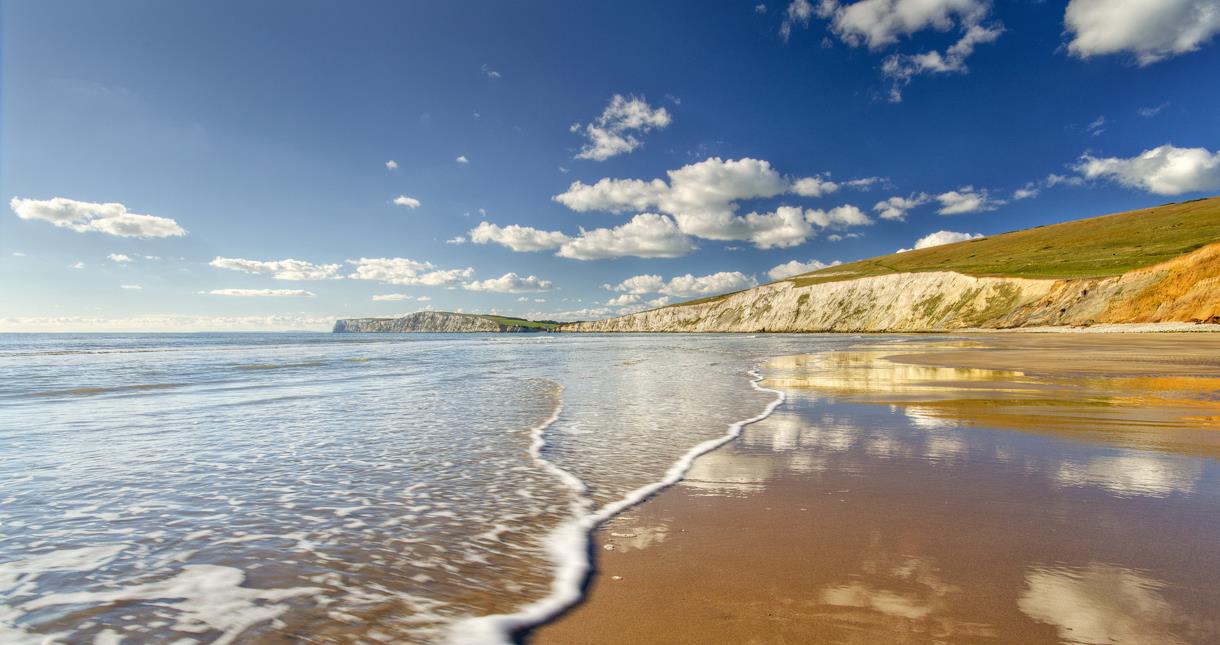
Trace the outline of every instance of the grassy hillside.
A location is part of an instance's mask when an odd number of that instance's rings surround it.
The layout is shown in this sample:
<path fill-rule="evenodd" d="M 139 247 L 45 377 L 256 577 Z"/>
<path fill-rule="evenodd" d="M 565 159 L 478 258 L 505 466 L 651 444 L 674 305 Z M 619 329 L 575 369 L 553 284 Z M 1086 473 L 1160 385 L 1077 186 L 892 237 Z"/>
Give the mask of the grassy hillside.
<path fill-rule="evenodd" d="M 521 318 L 492 315 L 478 315 L 481 317 L 492 321 L 498 324 L 508 326 L 516 326 L 526 328 L 534 328 L 542 330 L 555 330 L 560 324 L 555 321 L 534 321 Z"/>
<path fill-rule="evenodd" d="M 1062 223 L 995 235 L 990 237 L 852 262 L 788 278 L 799 286 L 894 273 L 949 270 L 971 275 L 1059 279 L 1110 276 L 1162 262 L 1220 240 L 1220 196 Z"/>

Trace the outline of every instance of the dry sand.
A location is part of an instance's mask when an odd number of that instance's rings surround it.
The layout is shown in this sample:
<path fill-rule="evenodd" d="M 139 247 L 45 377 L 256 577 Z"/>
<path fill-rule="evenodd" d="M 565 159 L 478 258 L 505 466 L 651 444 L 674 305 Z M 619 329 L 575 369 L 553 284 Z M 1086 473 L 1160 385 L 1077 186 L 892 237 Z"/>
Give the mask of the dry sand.
<path fill-rule="evenodd" d="M 770 383 L 788 392 L 789 402 L 768 419 L 747 428 L 741 439 L 699 459 L 685 481 L 603 526 L 596 534 L 597 568 L 586 603 L 532 634 L 531 643 L 973 643 L 977 642 L 1220 643 L 1220 464 L 1220 337 L 1208 335 L 1002 334 L 949 342 L 932 338 L 816 356 L 778 358 L 765 368 Z"/>

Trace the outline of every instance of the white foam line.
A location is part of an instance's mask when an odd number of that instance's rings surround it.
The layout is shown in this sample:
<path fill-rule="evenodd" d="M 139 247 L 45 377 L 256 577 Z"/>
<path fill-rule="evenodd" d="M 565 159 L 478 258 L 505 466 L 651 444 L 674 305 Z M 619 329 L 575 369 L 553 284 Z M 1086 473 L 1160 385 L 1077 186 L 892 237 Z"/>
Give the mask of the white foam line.
<path fill-rule="evenodd" d="M 593 530 L 609 519 L 679 481 L 690 468 L 696 458 L 739 437 L 746 426 L 767 418 L 785 399 L 783 392 L 758 385 L 763 376 L 755 370 L 751 370 L 751 385 L 755 390 L 774 393 L 776 397 L 758 415 L 730 425 L 725 435 L 699 443 L 676 461 L 667 471 L 663 479 L 636 489 L 617 501 L 590 513 L 592 501 L 585 496 L 587 488 L 583 481 L 543 457 L 546 429 L 558 419 L 562 408 L 562 402 L 558 403 L 552 416 L 533 430 L 530 454 L 538 464 L 554 474 L 581 496 L 572 504 L 574 517 L 558 526 L 546 539 L 546 549 L 556 567 L 549 594 L 511 613 L 467 618 L 452 625 L 447 640 L 453 645 L 470 645 L 511 644 L 514 635 L 522 630 L 547 622 L 582 600 L 582 589 L 592 567 L 589 551 Z"/>

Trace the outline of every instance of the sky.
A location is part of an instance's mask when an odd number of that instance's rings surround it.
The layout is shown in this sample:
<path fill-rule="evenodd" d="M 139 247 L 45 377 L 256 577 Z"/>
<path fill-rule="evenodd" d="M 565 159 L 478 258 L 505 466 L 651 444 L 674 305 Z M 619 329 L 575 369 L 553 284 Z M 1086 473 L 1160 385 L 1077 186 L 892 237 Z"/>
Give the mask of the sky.
<path fill-rule="evenodd" d="M 0 221 L 0 331 L 329 330 L 336 317 L 393 316 L 427 308 L 565 320 L 599 318 L 751 286 L 837 262 L 1220 193 L 1220 0 L 810 0 L 754 2 L 210 2 L 2 0 L 0 6 Z"/>

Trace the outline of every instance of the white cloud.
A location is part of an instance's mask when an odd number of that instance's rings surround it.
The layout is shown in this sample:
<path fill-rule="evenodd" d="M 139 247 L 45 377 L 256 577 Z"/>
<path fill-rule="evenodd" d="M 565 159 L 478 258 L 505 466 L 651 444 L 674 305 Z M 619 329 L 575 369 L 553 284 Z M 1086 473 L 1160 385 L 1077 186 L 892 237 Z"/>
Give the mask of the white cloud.
<path fill-rule="evenodd" d="M 914 249 L 922 249 L 985 237 L 980 234 L 972 234 L 941 230 L 922 237 L 917 240 L 914 245 Z M 910 251 L 911 249 L 898 249 L 899 253 Z"/>
<path fill-rule="evenodd" d="M 629 222 L 617 227 L 588 230 L 581 230 L 580 235 L 564 243 L 556 255 L 572 259 L 589 260 L 629 256 L 657 258 L 680 257 L 693 251 L 696 247 L 689 237 L 683 234 L 672 219 L 663 215 L 644 213 L 634 216 Z"/>
<path fill-rule="evenodd" d="M 755 13 L 762 14 L 767 13 L 767 6 L 762 3 L 755 5 L 754 9 Z"/>
<path fill-rule="evenodd" d="M 484 244 L 493 243 L 502 245 L 519 252 L 532 252 L 557 248 L 571 239 L 561 232 L 553 231 L 544 231 L 530 227 L 515 225 L 510 225 L 503 227 L 485 221 L 469 231 L 469 239 L 475 244 Z"/>
<path fill-rule="evenodd" d="M 680 298 L 711 295 L 733 291 L 737 291 L 757 286 L 757 280 L 740 272 L 735 271 L 718 273 L 702 276 L 696 276 L 689 274 L 675 277 L 667 282 L 658 275 L 641 275 L 626 279 L 617 285 L 602 285 L 607 289 L 631 295 L 640 295 L 648 293 L 655 293 Z"/>
<path fill-rule="evenodd" d="M 994 42 L 1004 30 L 999 24 L 985 25 L 991 6 L 990 0 L 862 0 L 845 4 L 837 0 L 820 0 L 817 11 L 819 16 L 829 21 L 831 31 L 842 41 L 852 47 L 864 46 L 875 52 L 897 44 L 903 38 L 928 29 L 944 32 L 956 30 L 961 33 L 960 38 L 942 53 L 934 50 L 916 54 L 892 54 L 882 63 L 882 74 L 891 80 L 890 100 L 901 101 L 903 87 L 919 74 L 967 73 L 966 59 L 971 56 L 977 45 Z M 799 4 L 809 4 L 799 0 L 788 7 L 790 16 Z M 786 27 L 799 21 L 786 19 L 781 31 Z M 808 24 L 807 14 L 801 24 Z"/>
<path fill-rule="evenodd" d="M 1144 118 L 1151 118 L 1156 116 L 1171 104 L 1165 102 L 1155 106 L 1151 106 L 1137 109 L 1136 111 L 1138 115 Z"/>
<path fill-rule="evenodd" d="M 117 263 L 127 263 L 132 261 L 131 257 L 125 254 L 110 253 L 107 257 L 110 260 Z"/>
<path fill-rule="evenodd" d="M 496 79 L 502 78 L 502 74 L 497 71 L 493 69 L 487 64 L 483 64 L 481 67 L 481 71 L 489 78 Z"/>
<path fill-rule="evenodd" d="M 1168 143 L 1130 158 L 1099 158 L 1085 154 L 1075 168 L 1080 174 L 1089 179 L 1103 178 L 1112 180 L 1122 185 L 1161 195 L 1171 195 L 1220 189 L 1220 152 L 1211 152 L 1204 148 L 1179 148 Z"/>
<path fill-rule="evenodd" d="M 371 300 L 375 302 L 390 301 L 401 301 L 410 300 L 411 296 L 399 293 L 391 293 L 387 294 L 376 294 L 371 297 Z"/>
<path fill-rule="evenodd" d="M 1027 182 L 1027 184 L 1021 188 L 1015 190 L 1012 198 L 1015 200 L 1022 200 L 1036 197 L 1040 194 L 1041 189 L 1037 182 Z"/>
<path fill-rule="evenodd" d="M 806 211 L 806 219 L 811 223 L 823 228 L 832 227 L 862 226 L 871 225 L 872 221 L 862 210 L 853 205 L 842 205 L 826 211 L 819 209 L 811 209 Z"/>
<path fill-rule="evenodd" d="M 67 228 L 77 232 L 98 232 L 121 237 L 153 238 L 176 237 L 184 236 L 187 232 L 173 219 L 150 215 L 131 213 L 122 203 L 92 203 L 57 197 L 45 201 L 13 197 L 10 201 L 11 208 L 20 218 L 30 220 L 37 219 L 47 221 L 58 227 Z"/>
<path fill-rule="evenodd" d="M 809 0 L 793 0 L 786 9 L 784 15 L 779 31 L 780 37 L 786 42 L 790 39 L 793 26 L 797 26 L 803 28 L 807 27 L 814 11 L 812 6 Z"/>
<path fill-rule="evenodd" d="M 79 270 L 85 268 L 86 264 L 82 261 L 78 261 L 68 267 L 72 269 Z"/>
<path fill-rule="evenodd" d="M 347 276 L 350 279 L 369 280 L 392 284 L 415 286 L 457 286 L 474 275 L 474 268 L 440 270 L 430 263 L 417 261 L 405 258 L 361 258 L 357 260 L 348 260 L 348 263 L 355 266 L 355 271 Z"/>
<path fill-rule="evenodd" d="M 459 155 L 456 159 L 455 161 L 460 164 L 468 164 L 469 162 L 468 158 L 464 155 Z"/>
<path fill-rule="evenodd" d="M 814 259 L 807 262 L 802 262 L 798 260 L 793 260 L 776 266 L 768 271 L 768 276 L 774 281 L 809 272 L 840 264 L 840 262 L 836 261 L 829 264 Z"/>
<path fill-rule="evenodd" d="M 420 302 L 425 302 L 430 301 L 433 299 L 429 296 L 420 296 L 415 299 Z"/>
<path fill-rule="evenodd" d="M 465 285 L 466 290 L 479 291 L 485 291 L 501 293 L 519 293 L 548 291 L 553 288 L 553 282 L 541 279 L 533 275 L 521 276 L 513 272 L 509 272 L 498 278 L 472 282 Z"/>
<path fill-rule="evenodd" d="M 1220 3 L 1215 0 L 1138 0 L 1122 2 L 1111 0 L 1070 0 L 1063 19 L 1066 31 L 1073 34 L 1067 48 L 1071 54 L 1084 59 L 1094 56 L 1126 53 L 1132 55 L 1141 67 L 1164 59 L 1198 50 L 1220 32 Z"/>
<path fill-rule="evenodd" d="M 445 241 L 446 244 L 455 245 L 459 245 L 467 243 L 467 238 L 463 236 L 459 235 L 449 239 Z"/>
<path fill-rule="evenodd" d="M 838 190 L 839 185 L 823 176 L 813 176 L 799 179 L 792 183 L 791 192 L 799 196 L 812 197 L 818 197 L 832 193 Z"/>
<path fill-rule="evenodd" d="M 261 274 L 270 275 L 279 280 L 322 280 L 335 277 L 342 265 L 338 264 L 315 264 L 310 262 L 291 259 L 264 261 L 235 258 L 216 257 L 208 264 L 213 267 L 244 272 L 252 274 Z"/>
<path fill-rule="evenodd" d="M 385 167 L 390 170 L 394 170 L 399 167 L 397 162 L 391 159 L 385 162 Z"/>
<path fill-rule="evenodd" d="M 907 197 L 893 196 L 885 200 L 876 203 L 873 208 L 883 220 L 904 220 L 908 211 L 929 202 L 931 198 L 927 193 L 916 193 Z"/>
<path fill-rule="evenodd" d="M 1003 200 L 991 197 L 987 189 L 976 189 L 971 186 L 965 186 L 955 190 L 936 195 L 936 200 L 940 202 L 941 207 L 937 212 L 942 215 L 952 215 L 996 210 L 1000 206 L 1007 203 Z"/>
<path fill-rule="evenodd" d="M 204 293 L 211 295 L 246 297 L 314 297 L 317 295 L 312 292 L 304 290 L 288 289 L 255 289 L 229 288 L 227 289 L 215 289 Z"/>
<path fill-rule="evenodd" d="M 586 125 L 576 123 L 569 129 L 586 137 L 588 141 L 576 156 L 577 158 L 601 161 L 617 155 L 631 152 L 644 144 L 638 137 L 655 129 L 663 129 L 671 123 L 672 117 L 664 107 L 653 108 L 641 97 L 625 97 L 616 93 L 598 118 Z"/>
<path fill-rule="evenodd" d="M 612 307 L 619 307 L 631 305 L 639 303 L 641 300 L 641 296 L 636 294 L 626 293 L 615 297 L 607 301 L 605 305 Z"/>
<path fill-rule="evenodd" d="M 669 180 L 603 179 L 591 185 L 578 181 L 572 183 L 566 192 L 552 198 L 577 212 L 595 211 L 626 212 L 654 208 L 673 217 L 681 233 L 712 240 L 751 240 L 760 248 L 798 244 L 812 234 L 793 207 L 782 207 L 771 213 L 737 216 L 738 200 L 768 198 L 789 192 L 811 195 L 828 193 L 830 181 L 822 177 L 810 177 L 794 180 L 784 177 L 766 161 L 748 158 L 729 160 L 713 157 L 667 172 Z M 846 225 L 867 223 L 867 217 L 839 220 L 836 224 Z M 822 216 L 804 217 L 806 222 L 818 222 Z"/>
<path fill-rule="evenodd" d="M 12 251 L 12 256 L 17 257 L 26 257 L 26 253 L 14 251 L 13 253 Z"/>
<path fill-rule="evenodd" d="M 637 275 L 621 282 L 617 285 L 603 284 L 603 288 L 614 291 L 635 294 L 643 294 L 660 292 L 666 284 L 664 279 L 658 275 Z"/>
<path fill-rule="evenodd" d="M 892 81 L 889 97 L 892 102 L 899 102 L 902 98 L 902 88 L 909 84 L 914 77 L 923 74 L 967 73 L 966 59 L 973 54 L 975 46 L 994 42 L 1004 32 L 1000 26 L 967 25 L 961 38 L 946 50 L 944 54 L 934 50 L 914 55 L 896 54 L 890 56 L 882 63 L 882 73 Z"/>
<path fill-rule="evenodd" d="M 122 284 L 119 288 L 126 290 L 141 290 L 144 288 L 140 285 L 130 284 Z"/>
<path fill-rule="evenodd" d="M 1105 132 L 1108 123 L 1105 116 L 1101 115 L 1091 122 L 1085 127 L 1086 132 L 1092 136 L 1096 137 Z"/>
<path fill-rule="evenodd" d="M 413 209 L 419 208 L 421 206 L 421 202 L 417 199 L 403 195 L 399 195 L 393 199 L 393 204 L 407 207 Z"/>

